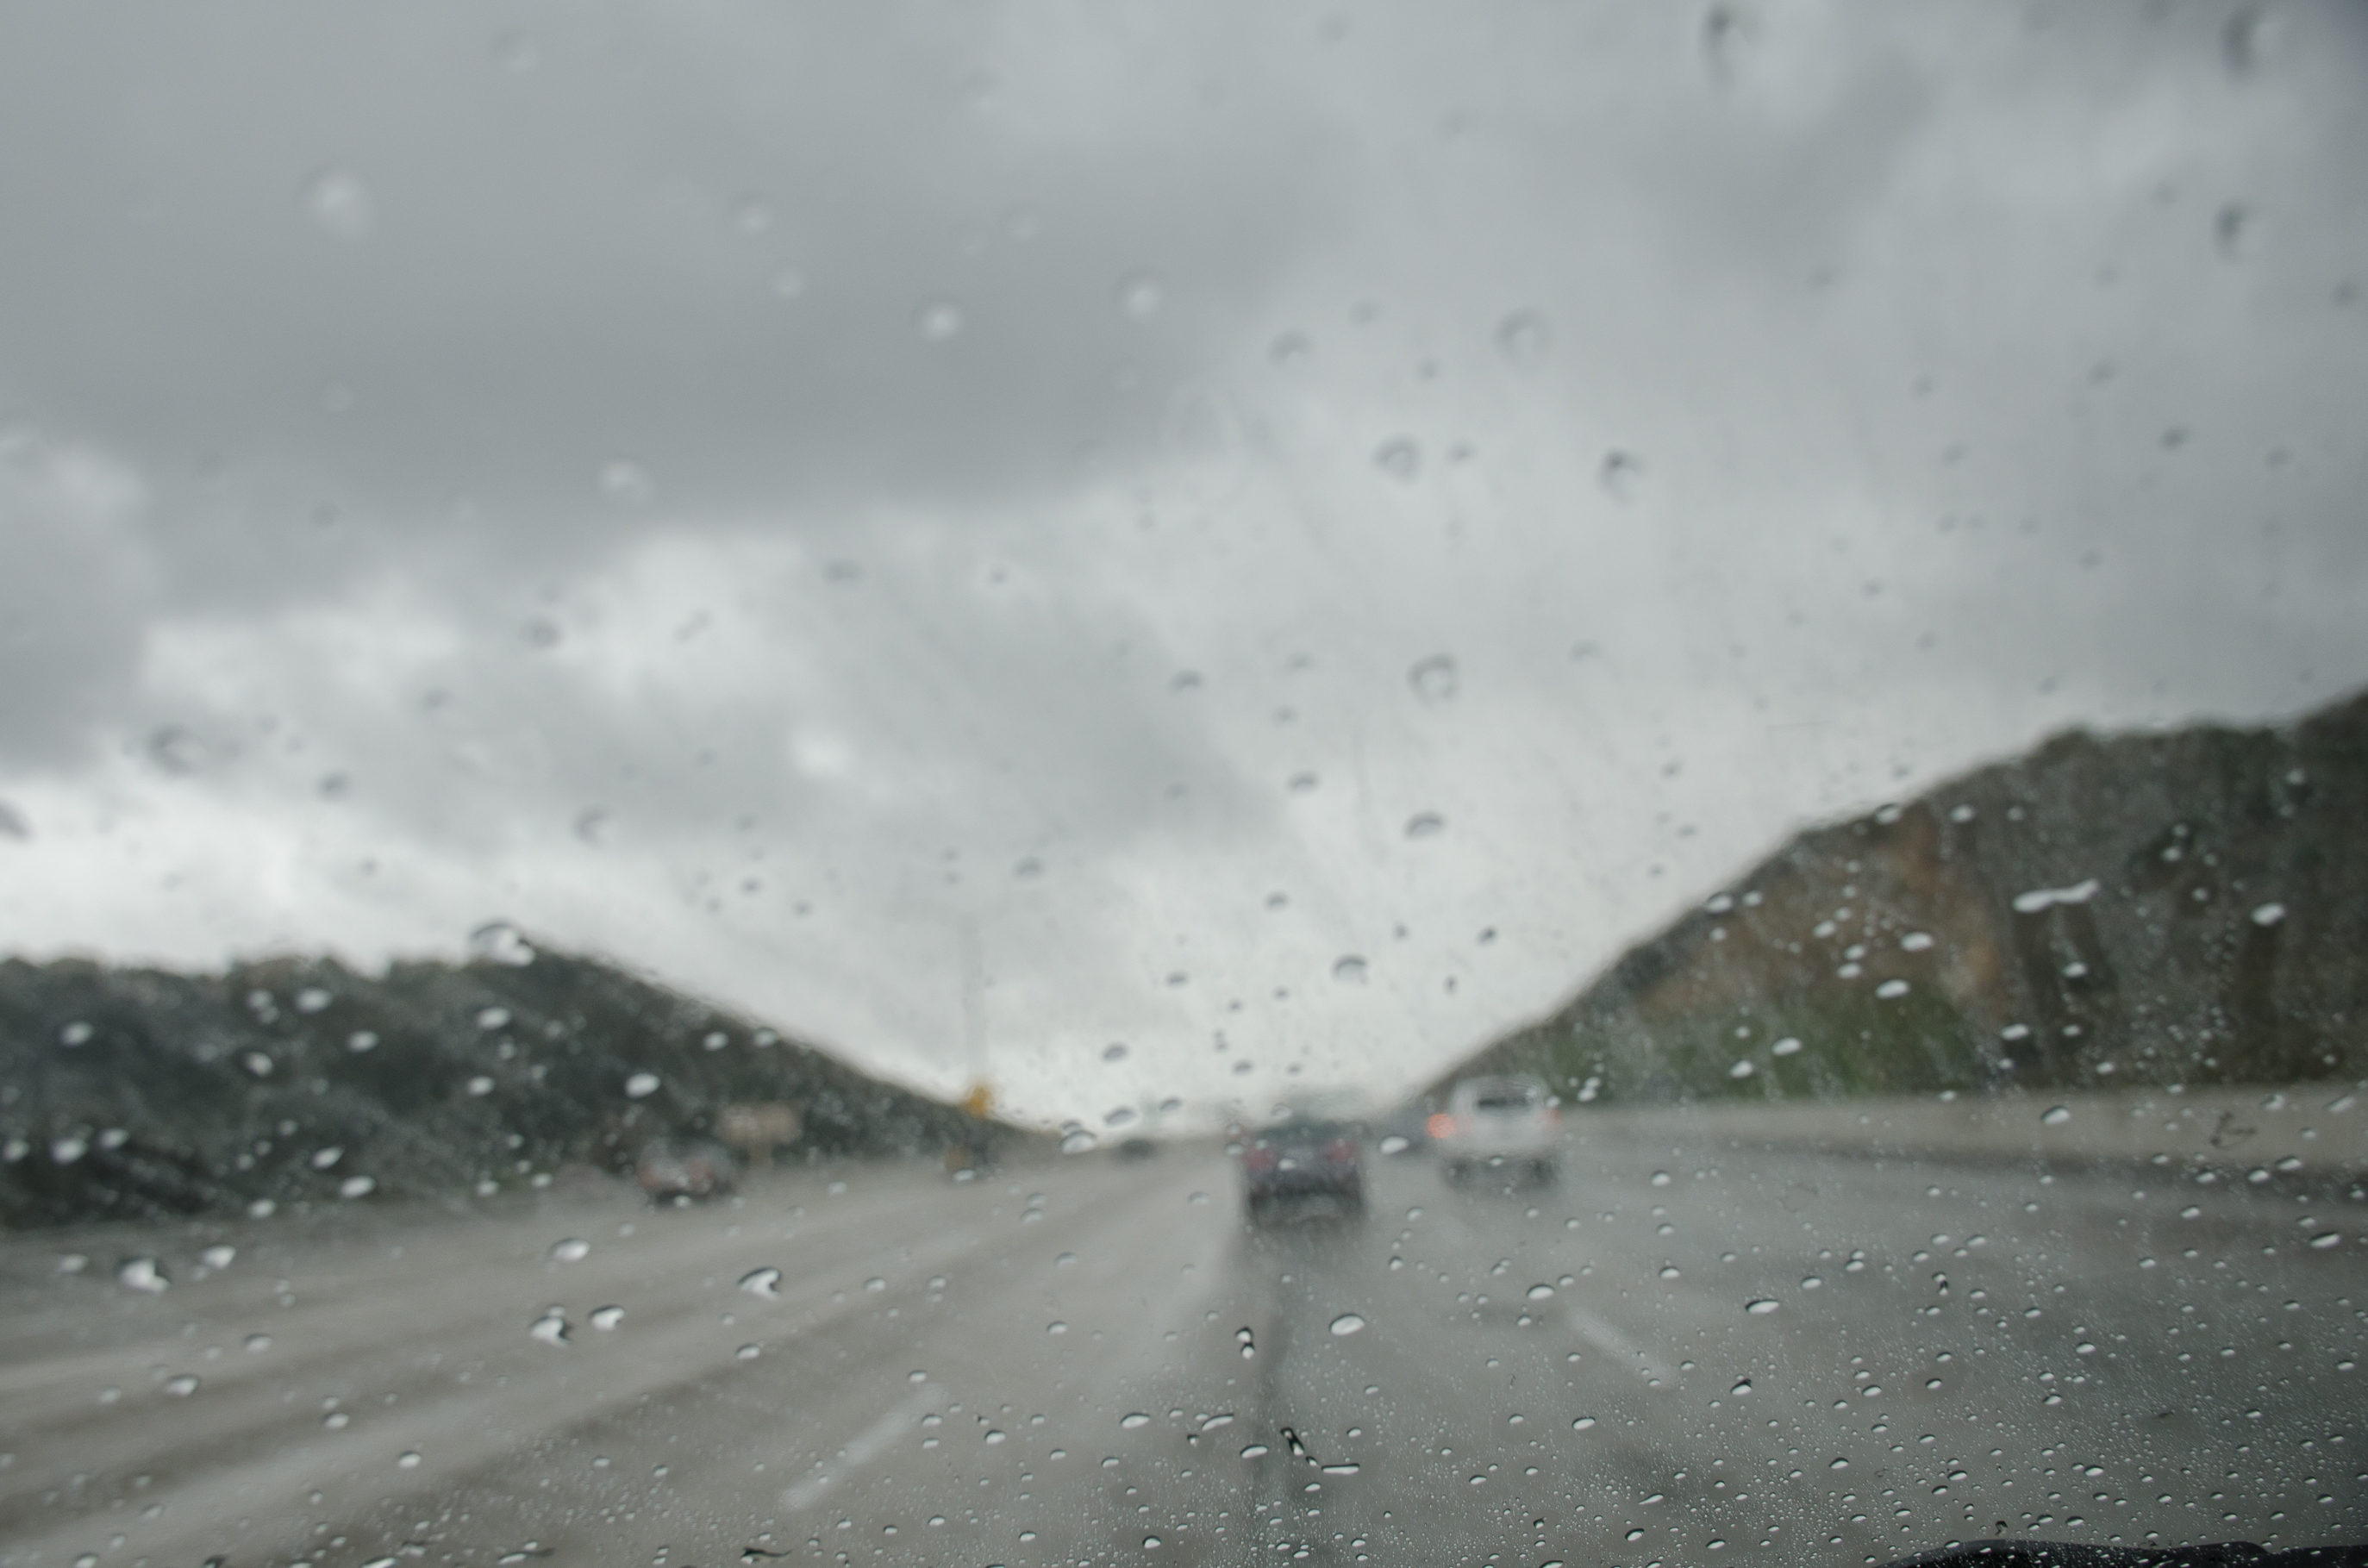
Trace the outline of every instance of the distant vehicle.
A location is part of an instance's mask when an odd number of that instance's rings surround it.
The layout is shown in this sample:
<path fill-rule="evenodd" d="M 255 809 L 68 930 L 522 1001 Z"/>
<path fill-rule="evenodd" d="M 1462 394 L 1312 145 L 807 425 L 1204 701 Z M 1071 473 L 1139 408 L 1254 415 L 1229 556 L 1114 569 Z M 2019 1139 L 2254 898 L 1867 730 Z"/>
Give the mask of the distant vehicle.
<path fill-rule="evenodd" d="M 1306 1209 L 1324 1204 L 1349 1213 L 1360 1212 L 1364 1198 L 1359 1131 L 1348 1122 L 1296 1118 L 1259 1131 L 1247 1142 L 1241 1154 L 1247 1211 L 1253 1221 L 1263 1221 L 1286 1206 Z"/>
<path fill-rule="evenodd" d="M 1558 1110 L 1543 1082 L 1524 1074 L 1466 1079 L 1453 1086 L 1447 1109 L 1429 1118 L 1428 1131 L 1446 1180 L 1459 1184 L 1482 1172 L 1503 1173 L 1539 1182 L 1552 1181 L 1557 1172 L 1560 1132 Z"/>
<path fill-rule="evenodd" d="M 992 1168 L 996 1162 L 991 1142 L 981 1131 L 970 1135 L 959 1137 L 949 1142 L 942 1156 L 942 1164 L 947 1174 L 959 1181 L 972 1179 Z"/>
<path fill-rule="evenodd" d="M 1117 1158 L 1125 1161 L 1139 1161 L 1153 1158 L 1158 1153 L 1158 1146 L 1152 1138 L 1138 1135 L 1125 1139 L 1117 1145 L 1115 1152 Z"/>
<path fill-rule="evenodd" d="M 693 1200 L 726 1195 L 732 1190 L 738 1171 L 734 1156 L 719 1145 L 703 1140 L 659 1140 L 645 1146 L 636 1162 L 634 1176 L 643 1191 L 655 1201 Z"/>

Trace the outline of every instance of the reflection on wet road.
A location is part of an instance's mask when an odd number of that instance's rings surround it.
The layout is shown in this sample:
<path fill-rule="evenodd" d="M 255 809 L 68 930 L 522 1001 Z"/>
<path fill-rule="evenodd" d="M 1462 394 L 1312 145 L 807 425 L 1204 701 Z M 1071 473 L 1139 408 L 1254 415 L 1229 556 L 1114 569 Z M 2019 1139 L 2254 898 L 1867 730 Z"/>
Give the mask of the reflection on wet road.
<path fill-rule="evenodd" d="M 15 1238 L 0 1254 L 1 1535 L 6 1564 L 563 1563 L 890 1562 L 1698 1562 L 1715 1553 L 1851 1564 L 1998 1531 L 2082 1540 L 2368 1540 L 2362 1356 L 2368 1268 L 2343 1187 L 2179 1184 L 2139 1165 L 1919 1164 L 1697 1143 L 1597 1119 L 1546 1188 L 1447 1188 L 1419 1158 L 1376 1162 L 1362 1219 L 1311 1210 L 1255 1233 L 1242 1225 L 1235 1172 L 1212 1149 L 1009 1170 L 959 1187 L 919 1166 L 783 1176 L 730 1206 L 655 1213 L 608 1188 L 473 1215 L 348 1211 L 327 1222 Z"/>

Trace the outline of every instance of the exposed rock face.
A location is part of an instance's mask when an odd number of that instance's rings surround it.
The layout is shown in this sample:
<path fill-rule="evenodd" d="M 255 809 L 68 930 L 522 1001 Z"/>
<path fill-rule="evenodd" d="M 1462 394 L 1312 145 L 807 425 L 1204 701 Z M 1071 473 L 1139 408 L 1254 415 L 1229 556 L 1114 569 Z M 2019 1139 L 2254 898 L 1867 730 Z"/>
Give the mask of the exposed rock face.
<path fill-rule="evenodd" d="M 784 1158 L 939 1151 L 951 1142 L 978 1142 L 983 1128 L 958 1109 L 869 1077 L 824 1054 L 594 960 L 543 951 L 527 962 L 396 963 L 381 978 L 354 973 L 330 960 L 278 958 L 209 976 L 110 968 L 85 961 L 0 962 L 0 1224 L 20 1225 L 409 1195 L 469 1193 L 485 1180 L 510 1187 L 580 1166 L 621 1172 L 653 1136 L 711 1132 L 725 1103 L 790 1101 L 799 1108 L 800 1135 Z"/>
<path fill-rule="evenodd" d="M 1538 1071 L 1567 1096 L 1669 1098 L 2154 1083 L 2284 1082 L 2368 1074 L 2368 695 L 2285 728 L 2245 731 L 2206 726 L 2152 735 L 2060 734 L 2026 758 L 1985 768 L 1872 816 L 1804 833 L 1706 904 L 1629 952 L 1573 1001 L 1443 1078 L 1495 1069 Z"/>

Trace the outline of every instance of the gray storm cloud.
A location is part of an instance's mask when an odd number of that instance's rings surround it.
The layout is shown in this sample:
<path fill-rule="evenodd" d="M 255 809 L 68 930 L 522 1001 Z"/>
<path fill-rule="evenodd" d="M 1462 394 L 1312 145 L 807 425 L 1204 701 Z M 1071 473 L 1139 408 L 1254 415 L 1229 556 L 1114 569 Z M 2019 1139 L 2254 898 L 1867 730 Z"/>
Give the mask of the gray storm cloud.
<path fill-rule="evenodd" d="M 1864 805 L 2064 724 L 2289 712 L 2361 678 L 2362 280 L 2368 234 L 2359 13 L 2333 5 L 2015 17 L 1980 7 L 1383 8 L 1334 17 L 1213 7 L 1078 17 L 1039 6 L 812 8 L 601 3 L 515 9 L 21 6 L 0 21 L 0 527 L 6 534 L 0 795 L 29 835 L 1 839 L 0 942 L 205 960 L 262 946 L 439 949 L 490 915 L 618 954 L 933 1085 L 985 1070 L 1047 1115 L 1181 1094 L 1201 1107 L 1329 1077 L 1386 1089 L 1544 1003 L 1802 819 Z"/>

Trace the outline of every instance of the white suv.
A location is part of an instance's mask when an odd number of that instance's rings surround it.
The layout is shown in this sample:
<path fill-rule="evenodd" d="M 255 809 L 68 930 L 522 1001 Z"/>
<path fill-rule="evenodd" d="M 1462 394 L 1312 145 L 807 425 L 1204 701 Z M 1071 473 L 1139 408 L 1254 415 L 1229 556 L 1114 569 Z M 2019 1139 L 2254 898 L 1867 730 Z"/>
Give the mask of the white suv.
<path fill-rule="evenodd" d="M 1523 1176 L 1538 1183 L 1552 1180 L 1556 1174 L 1560 1132 L 1558 1110 L 1543 1082 L 1525 1074 L 1467 1079 L 1453 1085 L 1447 1109 L 1429 1118 L 1428 1131 L 1440 1155 L 1442 1174 L 1450 1183 L 1460 1183 L 1480 1172 Z"/>

